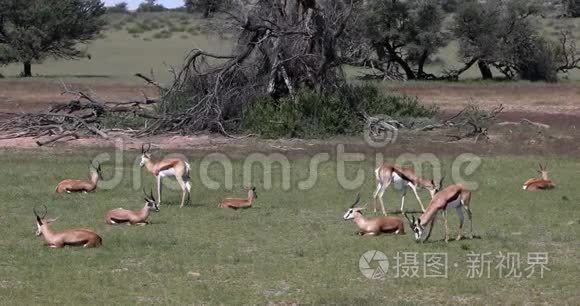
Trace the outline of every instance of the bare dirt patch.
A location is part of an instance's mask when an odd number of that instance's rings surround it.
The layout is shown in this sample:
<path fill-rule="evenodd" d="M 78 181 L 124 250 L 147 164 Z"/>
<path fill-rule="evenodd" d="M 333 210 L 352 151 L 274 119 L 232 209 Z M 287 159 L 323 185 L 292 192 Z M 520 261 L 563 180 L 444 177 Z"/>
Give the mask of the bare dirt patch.
<path fill-rule="evenodd" d="M 71 101 L 71 95 L 62 95 L 63 89 L 58 80 L 36 79 L 8 79 L 4 80 L 0 80 L 0 112 L 33 112 L 46 110 L 51 105 L 57 103 L 65 103 Z M 76 90 L 94 94 L 105 101 L 122 101 L 134 99 L 142 97 L 142 91 L 150 97 L 158 96 L 157 91 L 154 87 L 146 85 L 138 85 L 122 83 L 96 82 L 91 84 L 85 83 L 66 83 L 70 90 Z"/>
<path fill-rule="evenodd" d="M 398 83 L 387 87 L 395 92 L 415 96 L 425 103 L 436 104 L 444 110 L 455 110 L 463 108 L 471 103 L 490 108 L 499 104 L 503 104 L 507 112 L 532 112 L 556 114 L 566 113 L 580 115 L 580 84 L 570 83 L 553 84 L 539 83 L 512 83 L 482 84 L 442 83 L 433 82 L 429 83 Z"/>

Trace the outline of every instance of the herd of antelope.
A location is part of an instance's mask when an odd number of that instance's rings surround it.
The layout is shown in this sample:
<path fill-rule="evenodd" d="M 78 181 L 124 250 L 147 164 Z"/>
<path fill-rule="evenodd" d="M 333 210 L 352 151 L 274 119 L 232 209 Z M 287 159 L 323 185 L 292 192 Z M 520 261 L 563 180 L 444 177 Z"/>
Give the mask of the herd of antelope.
<path fill-rule="evenodd" d="M 357 226 L 359 235 L 379 235 L 383 233 L 405 234 L 404 223 L 399 217 L 388 216 L 382 198 L 387 188 L 391 185 L 400 192 L 401 200 L 400 211 L 407 219 L 416 241 L 426 241 L 429 237 L 438 213 L 441 212 L 445 227 L 445 241 L 449 242 L 449 232 L 447 216 L 448 209 L 455 209 L 459 218 L 459 225 L 456 240 L 462 239 L 462 231 L 464 223 L 464 212 L 468 215 L 470 229 L 469 238 L 473 238 L 472 215 L 470 205 L 472 193 L 462 184 L 453 184 L 443 188 L 443 177 L 437 184 L 432 180 L 426 180 L 417 175 L 414 170 L 391 164 L 384 164 L 375 170 L 376 189 L 373 195 L 373 207 L 376 214 L 380 204 L 383 216 L 365 219 L 362 212 L 369 203 L 359 206 L 360 194 L 343 216 L 343 220 L 353 220 Z M 151 158 L 150 143 L 147 148 L 143 145 L 141 149 L 141 160 L 140 165 L 156 177 L 157 189 L 157 200 L 151 191 L 148 195 L 143 188 L 145 204 L 142 208 L 133 210 L 121 208 L 112 209 L 106 213 L 105 222 L 110 225 L 124 224 L 133 225 L 146 225 L 151 211 L 159 212 L 162 195 L 162 178 L 174 176 L 182 191 L 181 207 L 191 199 L 190 164 L 180 158 L 167 158 L 155 161 Z M 44 205 L 44 211 L 41 216 L 34 207 L 33 212 L 36 218 L 36 236 L 42 235 L 50 247 L 59 248 L 76 245 L 87 247 L 99 247 L 102 243 L 102 239 L 94 230 L 82 228 L 55 231 L 48 225 L 57 219 L 46 219 L 47 209 Z M 66 179 L 57 184 L 55 193 L 92 192 L 96 190 L 98 181 L 102 179 L 101 166 L 90 164 L 89 180 L 80 180 Z M 542 177 L 527 179 L 522 188 L 529 191 L 553 189 L 555 186 L 548 176 L 547 165 L 539 165 L 538 173 Z M 218 204 L 217 208 L 227 208 L 238 209 L 251 208 L 254 202 L 258 198 L 255 187 L 250 187 L 246 198 L 225 198 Z M 404 208 L 407 187 L 412 190 L 422 210 L 422 214 L 417 219 L 415 216 L 409 217 Z M 431 198 L 426 210 L 418 193 L 419 188 L 428 190 Z"/>

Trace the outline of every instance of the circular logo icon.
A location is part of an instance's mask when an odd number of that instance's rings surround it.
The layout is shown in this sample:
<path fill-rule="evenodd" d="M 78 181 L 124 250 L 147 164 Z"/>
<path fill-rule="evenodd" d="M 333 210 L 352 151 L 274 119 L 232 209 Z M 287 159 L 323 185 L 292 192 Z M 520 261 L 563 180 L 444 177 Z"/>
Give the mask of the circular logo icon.
<path fill-rule="evenodd" d="M 366 252 L 360 257 L 359 262 L 359 268 L 361 272 L 366 278 L 371 279 L 377 279 L 384 278 L 388 270 L 389 264 L 387 257 L 384 253 L 375 250 L 371 250 Z"/>
<path fill-rule="evenodd" d="M 363 135 L 365 142 L 372 147 L 377 148 L 385 147 L 386 145 L 391 144 L 395 142 L 398 136 L 398 128 L 389 116 L 381 115 L 377 115 L 367 122 Z"/>

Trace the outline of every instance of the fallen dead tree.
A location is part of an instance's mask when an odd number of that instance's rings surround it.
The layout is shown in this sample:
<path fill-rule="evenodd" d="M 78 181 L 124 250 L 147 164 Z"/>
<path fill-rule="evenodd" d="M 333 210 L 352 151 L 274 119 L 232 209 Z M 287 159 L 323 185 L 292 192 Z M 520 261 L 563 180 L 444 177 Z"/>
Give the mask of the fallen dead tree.
<path fill-rule="evenodd" d="M 422 133 L 437 130 L 445 129 L 457 131 L 455 134 L 446 134 L 450 142 L 457 141 L 468 138 L 472 138 L 476 143 L 482 137 L 487 138 L 488 130 L 490 126 L 494 124 L 498 114 L 502 112 L 504 108 L 501 104 L 489 110 L 483 110 L 472 103 L 454 115 L 438 122 L 427 123 L 423 122 L 417 122 L 415 119 L 405 122 L 391 118 L 381 118 L 370 116 L 367 114 L 363 114 L 366 124 L 367 130 L 373 138 L 389 132 L 404 130 Z M 531 122 L 526 119 L 522 119 L 522 124 L 531 124 L 539 127 L 540 124 Z"/>
<path fill-rule="evenodd" d="M 63 94 L 76 96 L 68 103 L 52 106 L 47 112 L 31 113 L 11 113 L 4 119 L 0 121 L 0 129 L 4 134 L 0 139 L 7 139 L 23 137 L 47 137 L 36 142 L 40 146 L 45 145 L 66 138 L 72 138 L 77 139 L 84 136 L 96 136 L 106 139 L 110 138 L 106 130 L 102 126 L 102 120 L 106 115 L 120 114 L 156 120 L 161 118 L 144 107 L 158 102 L 158 99 L 150 99 L 145 94 L 141 100 L 117 102 L 104 101 L 80 91 L 71 91 L 63 84 L 64 89 Z"/>

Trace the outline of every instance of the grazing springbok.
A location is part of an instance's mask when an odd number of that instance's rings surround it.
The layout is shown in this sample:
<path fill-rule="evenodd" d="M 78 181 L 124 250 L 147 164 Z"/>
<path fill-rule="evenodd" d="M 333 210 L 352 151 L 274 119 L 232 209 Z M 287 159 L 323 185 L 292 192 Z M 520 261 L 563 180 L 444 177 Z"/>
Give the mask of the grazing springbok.
<path fill-rule="evenodd" d="M 131 225 L 144 225 L 149 224 L 147 220 L 149 216 L 151 211 L 159 212 L 159 208 L 157 203 L 153 195 L 153 191 L 151 190 L 148 196 L 144 189 L 145 199 L 145 206 L 141 209 L 135 210 L 131 210 L 120 208 L 118 208 L 108 211 L 105 218 L 106 223 L 112 225 L 125 223 Z"/>
<path fill-rule="evenodd" d="M 99 163 L 95 167 L 91 162 L 89 176 L 89 180 L 80 180 L 66 179 L 60 182 L 55 188 L 55 192 L 60 193 L 65 192 L 69 193 L 76 192 L 81 192 L 85 193 L 87 192 L 91 192 L 95 190 L 99 179 L 102 179 L 102 174 L 101 167 Z"/>
<path fill-rule="evenodd" d="M 377 200 L 380 204 L 384 215 L 387 215 L 383 201 L 383 195 L 386 189 L 393 183 L 395 188 L 401 192 L 401 212 L 404 213 L 404 203 L 407 187 L 411 188 L 416 198 L 420 205 L 423 212 L 425 212 L 425 209 L 419 196 L 417 190 L 419 188 L 426 188 L 430 193 L 432 199 L 434 195 L 438 190 L 440 188 L 434 184 L 433 180 L 427 180 L 420 177 L 415 174 L 414 170 L 391 164 L 384 164 L 375 170 L 376 185 L 376 189 L 373 195 L 374 205 L 374 212 L 377 213 Z"/>
<path fill-rule="evenodd" d="M 157 183 L 158 205 L 161 205 L 162 197 L 162 179 L 165 177 L 175 177 L 182 190 L 182 198 L 180 207 L 183 207 L 187 193 L 189 203 L 190 197 L 191 184 L 190 181 L 190 164 L 183 160 L 176 158 L 168 158 L 157 161 L 153 161 L 150 154 L 151 144 L 148 144 L 147 150 L 143 144 L 141 150 L 141 159 L 140 166 L 143 167 L 143 166 L 157 178 Z"/>
<path fill-rule="evenodd" d="M 74 246 L 82 246 L 87 248 L 92 247 L 97 247 L 102 245 L 102 238 L 92 230 L 79 228 L 60 231 L 54 231 L 48 225 L 57 219 L 45 219 L 47 211 L 46 206 L 43 205 L 45 209 L 44 213 L 41 218 L 34 207 L 32 212 L 35 214 L 37 227 L 36 234 L 38 236 L 42 235 L 50 247 L 55 248 L 61 248 L 67 245 Z"/>
<path fill-rule="evenodd" d="M 472 214 L 470 209 L 471 191 L 461 184 L 454 184 L 447 187 L 441 191 L 435 194 L 426 211 L 417 219 L 413 216 L 411 220 L 405 213 L 405 217 L 408 219 L 411 228 L 414 232 L 416 241 L 427 241 L 432 229 L 438 212 L 441 211 L 444 219 L 445 231 L 445 241 L 449 242 L 449 233 L 447 213 L 447 209 L 455 208 L 459 218 L 458 234 L 456 239 L 459 240 L 462 238 L 462 230 L 464 223 L 464 211 L 467 212 L 468 218 L 470 222 L 470 234 L 469 238 L 473 238 Z M 427 236 L 423 239 L 425 228 L 430 223 L 431 225 Z M 439 186 L 442 186 L 443 178 L 440 181 Z"/>
<path fill-rule="evenodd" d="M 359 235 L 378 235 L 382 233 L 404 234 L 404 226 L 403 222 L 400 218 L 387 216 L 383 216 L 367 219 L 362 214 L 362 210 L 366 209 L 367 203 L 362 207 L 356 207 L 360 200 L 360 194 L 358 194 L 356 200 L 346 212 L 343 217 L 344 220 L 354 220 L 359 229 Z"/>
<path fill-rule="evenodd" d="M 523 185 L 523 190 L 527 190 L 531 191 L 540 190 L 553 189 L 555 186 L 551 180 L 549 179 L 548 175 L 547 162 L 543 167 L 539 162 L 539 168 L 538 173 L 542 176 L 539 178 L 532 178 L 527 180 Z"/>
<path fill-rule="evenodd" d="M 255 200 L 258 198 L 255 187 L 250 187 L 252 188 L 246 188 L 248 192 L 247 198 L 246 199 L 240 198 L 226 198 L 221 201 L 218 205 L 218 208 L 230 208 L 234 209 L 243 208 L 250 208 Z"/>

